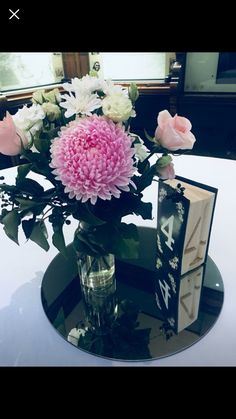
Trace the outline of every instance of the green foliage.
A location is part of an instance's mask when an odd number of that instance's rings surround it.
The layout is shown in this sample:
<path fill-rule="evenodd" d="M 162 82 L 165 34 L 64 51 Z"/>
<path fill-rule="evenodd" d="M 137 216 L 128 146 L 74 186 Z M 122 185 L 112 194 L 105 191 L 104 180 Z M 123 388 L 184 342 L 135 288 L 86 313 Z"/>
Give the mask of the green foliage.
<path fill-rule="evenodd" d="M 83 204 L 79 202 L 77 202 L 76 205 L 74 205 L 72 212 L 73 217 L 76 219 L 81 220 L 93 226 L 101 225 L 105 223 L 105 221 L 94 215 L 91 210 L 89 206 L 89 204 Z"/>
<path fill-rule="evenodd" d="M 30 219 L 26 220 L 24 220 L 22 222 L 22 226 L 24 233 L 26 237 L 26 239 L 29 239 L 33 230 L 35 223 L 36 218 L 35 216 Z"/>
<path fill-rule="evenodd" d="M 158 159 L 156 163 L 157 170 L 158 168 L 162 168 L 170 164 L 172 160 L 172 157 L 170 155 L 166 155 L 162 154 L 164 155 Z"/>
<path fill-rule="evenodd" d="M 139 322 L 138 317 L 140 312 L 140 308 L 130 300 L 125 299 L 118 304 L 118 315 L 107 334 L 102 336 L 98 335 L 89 328 L 85 329 L 83 334 L 81 334 L 78 340 L 78 346 L 83 349 L 98 355 L 119 359 L 132 360 L 151 359 L 150 349 L 149 351 L 150 336 L 151 328 L 141 329 L 139 327 Z"/>
<path fill-rule="evenodd" d="M 25 178 L 32 168 L 32 164 L 30 163 L 26 163 L 28 164 L 23 164 L 19 166 L 18 166 L 17 171 L 18 175 L 17 173 L 17 180 L 19 181 L 24 179 Z"/>
<path fill-rule="evenodd" d="M 155 142 L 155 137 L 151 137 L 145 129 L 144 128 L 144 133 L 147 140 L 149 140 L 151 142 Z"/>
<path fill-rule="evenodd" d="M 157 173 L 156 169 L 156 165 L 154 165 L 152 166 L 144 172 L 142 176 L 136 176 L 134 177 L 134 181 L 137 187 L 137 191 L 140 192 L 141 192 L 152 183 L 153 179 L 153 178 Z"/>
<path fill-rule="evenodd" d="M 99 200 L 96 205 L 94 209 L 91 207 L 97 216 L 108 222 L 113 222 L 114 219 L 118 221 L 123 217 L 129 214 L 133 214 L 140 215 L 145 219 L 152 219 L 152 204 L 143 202 L 141 193 L 134 190 L 134 192 L 126 193 L 128 192 L 122 192 L 119 199 L 113 198 L 109 201 L 103 201 Z M 134 175 L 133 179 L 136 184 L 136 178 Z"/>
<path fill-rule="evenodd" d="M 128 224 L 119 222 L 117 223 L 108 223 L 86 230 L 79 227 L 75 233 L 73 243 L 76 251 L 83 252 L 93 256 L 100 255 L 98 254 L 104 255 L 108 253 L 111 253 L 120 258 L 137 258 L 139 249 L 139 240 L 137 227 L 133 224 Z"/>
<path fill-rule="evenodd" d="M 128 90 L 129 97 L 132 103 L 134 104 L 137 99 L 138 99 L 139 95 L 138 89 L 136 84 L 135 83 L 131 83 Z"/>
<path fill-rule="evenodd" d="M 39 152 L 42 153 L 46 153 L 49 151 L 50 145 L 51 143 L 50 138 L 48 133 L 43 131 L 40 135 L 35 136 L 33 141 L 34 145 Z"/>
<path fill-rule="evenodd" d="M 65 241 L 62 228 L 62 225 L 58 225 L 54 223 L 53 225 L 52 223 L 53 229 L 53 233 L 52 240 L 53 244 L 62 254 L 66 259 L 67 257 Z"/>
<path fill-rule="evenodd" d="M 1 184 L 0 187 L 0 191 L 4 191 L 10 194 L 16 192 L 17 192 L 17 187 L 14 185 Z"/>
<path fill-rule="evenodd" d="M 37 182 L 34 180 L 26 178 L 18 180 L 16 180 L 16 186 L 19 192 L 20 191 L 24 194 L 28 194 L 32 196 L 36 196 L 39 197 L 43 194 L 44 190 L 42 186 Z"/>
<path fill-rule="evenodd" d="M 50 250 L 49 249 L 49 245 L 47 239 L 47 232 L 45 224 L 43 221 L 38 221 L 40 222 L 35 222 L 32 232 L 29 237 L 29 239 L 33 241 L 46 251 Z"/>
<path fill-rule="evenodd" d="M 39 206 L 40 208 L 40 213 L 41 211 L 42 205 L 45 207 L 46 204 L 42 204 L 42 203 L 43 202 L 38 202 L 31 199 L 20 198 L 16 198 L 16 200 L 19 204 L 19 210 L 21 211 L 26 210 L 30 210 L 34 209 L 34 208 Z"/>
<path fill-rule="evenodd" d="M 20 217 L 17 211 L 15 210 L 13 210 L 9 212 L 1 219 L 1 222 L 4 226 L 4 230 L 7 236 L 17 244 L 19 244 L 18 241 L 18 227 L 20 224 Z"/>

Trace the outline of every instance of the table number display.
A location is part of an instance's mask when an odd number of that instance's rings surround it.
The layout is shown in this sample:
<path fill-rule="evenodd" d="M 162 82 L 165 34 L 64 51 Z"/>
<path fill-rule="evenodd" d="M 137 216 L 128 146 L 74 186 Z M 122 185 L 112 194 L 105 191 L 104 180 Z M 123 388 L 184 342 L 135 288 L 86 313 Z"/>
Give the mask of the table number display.
<path fill-rule="evenodd" d="M 167 321 L 175 332 L 178 333 L 188 327 L 197 319 L 198 315 L 200 299 L 205 269 L 205 265 L 202 265 L 180 277 L 174 276 L 166 270 L 165 264 L 160 267 L 155 282 L 156 302 L 158 307 Z"/>
<path fill-rule="evenodd" d="M 217 193 L 217 189 L 176 175 L 175 179 L 159 182 L 158 201 L 157 246 L 156 271 L 156 298 L 158 307 L 162 310 L 169 322 L 176 332 L 179 332 L 196 320 L 199 306 L 201 288 L 209 244 L 210 235 L 216 199 Z"/>

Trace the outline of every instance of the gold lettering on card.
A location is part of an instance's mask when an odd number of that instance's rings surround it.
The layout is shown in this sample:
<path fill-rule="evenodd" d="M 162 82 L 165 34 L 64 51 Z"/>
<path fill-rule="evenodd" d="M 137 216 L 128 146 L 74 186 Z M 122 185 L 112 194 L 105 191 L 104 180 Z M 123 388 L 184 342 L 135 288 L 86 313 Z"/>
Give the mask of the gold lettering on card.
<path fill-rule="evenodd" d="M 187 243 L 185 248 L 184 253 L 187 254 L 197 249 L 196 248 L 195 246 L 189 247 L 190 243 L 194 237 L 194 236 L 196 233 L 201 221 L 201 217 L 198 218 L 200 219 L 198 219 L 196 224 L 193 230 Z"/>

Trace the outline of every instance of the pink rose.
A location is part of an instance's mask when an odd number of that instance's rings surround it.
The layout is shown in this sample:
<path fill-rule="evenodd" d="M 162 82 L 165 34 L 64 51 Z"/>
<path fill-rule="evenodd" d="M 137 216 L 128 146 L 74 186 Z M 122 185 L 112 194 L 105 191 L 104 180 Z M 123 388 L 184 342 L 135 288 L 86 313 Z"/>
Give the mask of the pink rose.
<path fill-rule="evenodd" d="M 6 116 L 3 120 L 4 121 L 0 121 L 0 153 L 1 153 L 8 156 L 15 156 L 19 154 L 20 154 L 21 148 L 20 132 L 17 132 L 12 116 L 7 111 Z M 25 143 L 26 140 L 22 134 L 22 140 Z"/>
<path fill-rule="evenodd" d="M 192 126 L 190 121 L 184 117 L 177 116 L 177 113 L 173 118 L 167 110 L 164 110 L 159 113 L 157 120 L 158 126 L 155 132 L 155 139 L 159 142 L 161 146 L 171 151 L 175 151 L 181 149 L 192 149 L 196 139 L 190 130 Z"/>
<path fill-rule="evenodd" d="M 173 179 L 175 178 L 175 174 L 174 167 L 173 163 L 171 163 L 163 167 L 159 168 L 158 169 L 158 174 L 159 178 L 164 180 L 169 179 Z"/>

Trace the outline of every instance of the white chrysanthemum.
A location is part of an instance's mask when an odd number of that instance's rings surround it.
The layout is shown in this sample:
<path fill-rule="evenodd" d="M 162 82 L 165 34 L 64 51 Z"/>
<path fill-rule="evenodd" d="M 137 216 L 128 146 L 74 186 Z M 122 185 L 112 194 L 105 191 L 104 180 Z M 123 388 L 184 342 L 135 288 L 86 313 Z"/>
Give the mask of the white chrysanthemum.
<path fill-rule="evenodd" d="M 88 92 L 86 93 L 91 93 L 97 90 L 100 90 L 102 85 L 102 80 L 96 77 L 92 77 L 88 75 L 87 75 L 82 78 L 83 79 L 75 78 L 71 79 L 71 83 L 65 83 L 62 85 L 65 90 L 71 92 L 83 93 Z"/>
<path fill-rule="evenodd" d="M 73 92 L 78 89 L 79 89 L 80 83 L 80 79 L 76 77 L 71 79 L 71 83 L 63 83 L 62 85 L 63 89 L 69 92 Z"/>
<path fill-rule="evenodd" d="M 131 103 L 130 99 L 122 94 L 114 94 L 110 96 L 106 96 L 102 101 L 102 108 L 104 115 L 105 115 L 109 118 L 115 122 L 122 122 L 127 121 L 130 117 L 134 117 L 136 114 L 132 107 L 132 103 Z"/>
<path fill-rule="evenodd" d="M 79 114 L 84 115 L 91 116 L 93 111 L 101 107 L 101 101 L 96 94 L 81 93 L 80 96 L 77 91 L 76 93 L 75 91 L 75 96 L 72 94 L 66 94 L 62 97 L 65 101 L 60 103 L 60 106 L 66 109 L 65 116 L 68 118 L 76 114 L 77 115 Z"/>
<path fill-rule="evenodd" d="M 17 128 L 21 130 L 25 134 L 29 141 L 31 138 L 31 136 L 33 136 L 39 131 L 40 131 L 43 125 L 43 120 L 45 117 L 45 113 L 42 108 L 39 104 L 34 104 L 30 107 L 25 106 L 24 104 L 23 108 L 18 110 L 18 111 L 13 117 L 14 122 Z"/>
<path fill-rule="evenodd" d="M 128 89 L 120 85 L 115 85 L 113 81 L 111 80 L 104 80 L 102 81 L 101 82 L 101 89 L 104 93 L 107 96 L 111 96 L 115 94 L 121 94 L 127 97 L 128 97 Z"/>

